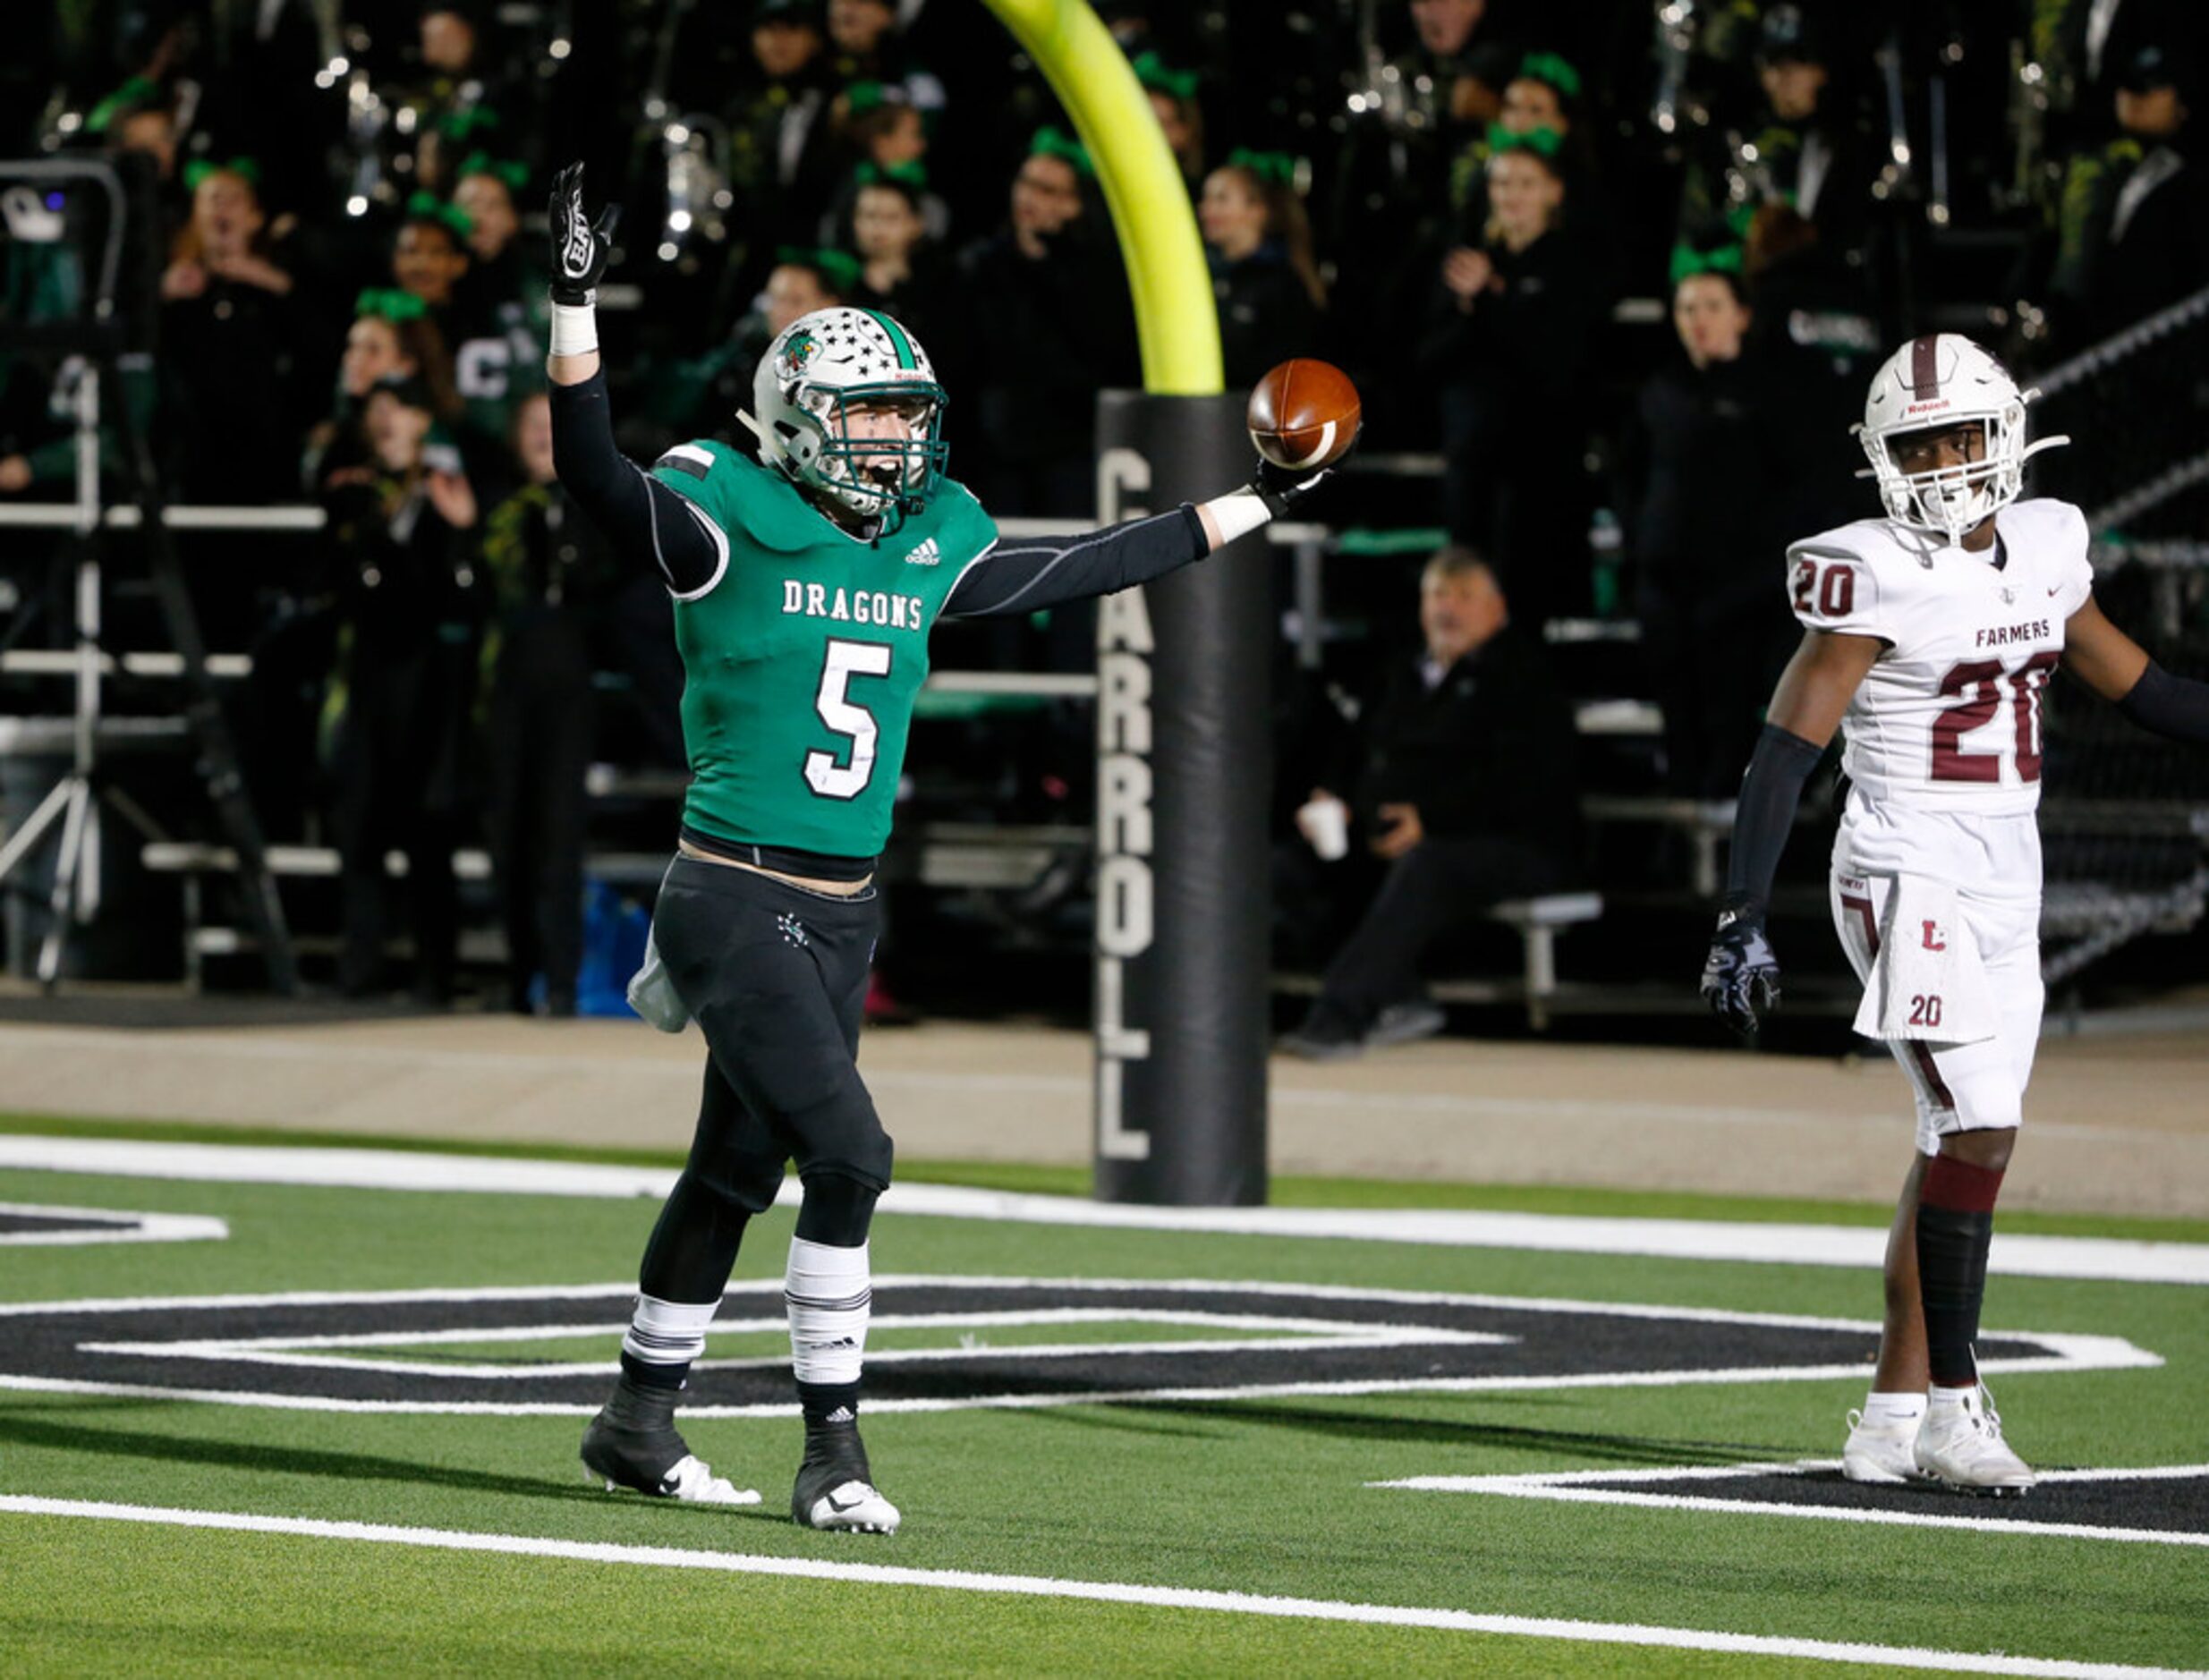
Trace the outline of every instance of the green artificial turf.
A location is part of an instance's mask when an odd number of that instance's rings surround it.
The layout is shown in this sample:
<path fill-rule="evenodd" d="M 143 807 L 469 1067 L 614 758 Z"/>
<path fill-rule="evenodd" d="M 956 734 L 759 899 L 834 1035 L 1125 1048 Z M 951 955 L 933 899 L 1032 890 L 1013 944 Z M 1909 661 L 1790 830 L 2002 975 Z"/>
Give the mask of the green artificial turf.
<path fill-rule="evenodd" d="M 734 1511 L 607 1497 L 585 1482 L 573 1458 L 580 1417 L 336 1413 L 0 1389 L 0 1493 L 1473 1611 L 2187 1668 L 2209 1665 L 2209 1573 L 2202 1548 L 1576 1505 L 1372 1487 L 1387 1479 L 1831 1457 L 1861 1379 L 1450 1394 L 1405 1393 L 874 1414 L 867 1433 L 879 1481 L 909 1515 L 894 1539 L 811 1535 L 786 1517 L 798 1432 L 794 1418 L 698 1419 L 691 1444 L 766 1503 Z M 0 1643 L 8 1672 L 624 1671 L 680 1664 L 766 1673 L 1772 1673 L 1833 1666 L 884 1586 L 435 1552 L 281 1535 L 216 1534 L 0 1514 Z M 227 1241 L 0 1249 L 0 1301 L 505 1285 L 620 1285 L 657 1211 L 650 1201 L 344 1190 L 0 1170 L 0 1201 L 219 1215 Z M 1874 1318 L 1878 1279 L 1856 1270 L 883 1216 L 873 1236 L 878 1274 L 1247 1279 Z M 2013 1440 L 2039 1464 L 2152 1465 L 2209 1460 L 2198 1397 L 2209 1390 L 2209 1323 L 2198 1289 L 1998 1276 L 1990 1287 L 1989 1327 L 2125 1336 L 2165 1360 L 2158 1369 L 2008 1377 L 2000 1390 Z M 753 1223 L 736 1268 L 739 1280 L 778 1277 L 791 1219 L 780 1210 Z M 1618 1198 L 1548 1191 L 1551 1211 L 1620 1213 Z M 565 1341 L 531 1351 L 591 1358 Z"/>

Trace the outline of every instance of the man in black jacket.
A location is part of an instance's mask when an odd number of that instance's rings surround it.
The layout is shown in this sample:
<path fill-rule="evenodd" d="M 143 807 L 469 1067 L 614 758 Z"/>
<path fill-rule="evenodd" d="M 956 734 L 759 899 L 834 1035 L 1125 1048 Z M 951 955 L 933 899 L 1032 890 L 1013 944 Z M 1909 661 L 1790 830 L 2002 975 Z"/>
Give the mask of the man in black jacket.
<path fill-rule="evenodd" d="M 1422 994 L 1416 970 L 1427 947 L 1489 905 L 1568 885 L 1582 852 L 1573 717 L 1533 632 L 1513 626 L 1496 576 L 1472 550 L 1451 547 L 1434 556 L 1422 574 L 1422 653 L 1393 672 L 1362 736 L 1363 758 L 1350 806 L 1321 787 L 1299 814 L 1299 826 L 1321 856 L 1337 850 L 1346 816 L 1388 869 L 1378 892 L 1355 931 L 1326 969 L 1320 997 L 1299 1030 L 1280 1040 L 1283 1050 L 1316 1060 L 1355 1056 L 1369 1044 L 1403 1042 L 1440 1030 L 1441 1014 Z"/>

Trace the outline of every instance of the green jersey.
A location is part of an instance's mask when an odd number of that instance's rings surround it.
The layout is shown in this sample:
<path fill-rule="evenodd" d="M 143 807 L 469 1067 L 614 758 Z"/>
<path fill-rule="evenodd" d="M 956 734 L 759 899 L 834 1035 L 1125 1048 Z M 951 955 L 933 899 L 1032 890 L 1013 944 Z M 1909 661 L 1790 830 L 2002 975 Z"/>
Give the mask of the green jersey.
<path fill-rule="evenodd" d="M 915 700 L 928 672 L 927 634 L 961 575 L 997 541 L 995 525 L 964 486 L 943 479 L 925 507 L 879 541 L 854 537 L 817 509 L 787 479 L 718 442 L 701 440 L 670 449 L 651 473 L 696 507 L 721 554 L 719 568 L 701 590 L 675 596 L 675 628 L 687 677 L 681 711 L 692 776 L 684 810 L 685 825 L 721 840 L 861 858 L 879 853 L 887 840 Z"/>

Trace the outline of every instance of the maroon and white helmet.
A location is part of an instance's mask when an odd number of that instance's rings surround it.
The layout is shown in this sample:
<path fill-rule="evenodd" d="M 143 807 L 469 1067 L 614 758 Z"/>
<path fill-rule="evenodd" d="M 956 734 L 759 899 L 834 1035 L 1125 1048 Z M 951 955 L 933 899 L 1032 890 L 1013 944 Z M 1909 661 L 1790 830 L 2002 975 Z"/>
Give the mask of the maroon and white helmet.
<path fill-rule="evenodd" d="M 1877 370 L 1866 398 L 1864 421 L 1856 428 L 1890 518 L 1907 525 L 1944 534 L 1952 543 L 2019 496 L 2025 462 L 2033 454 L 2069 442 L 2060 435 L 2026 444 L 2026 408 L 2037 392 L 2021 390 L 1992 354 L 1962 335 L 1941 334 L 1919 336 L 1904 344 Z M 1984 460 L 1955 467 L 1906 473 L 1896 461 L 1894 441 L 1909 433 L 1943 429 L 1969 420 L 1982 423 L 1984 432 Z"/>

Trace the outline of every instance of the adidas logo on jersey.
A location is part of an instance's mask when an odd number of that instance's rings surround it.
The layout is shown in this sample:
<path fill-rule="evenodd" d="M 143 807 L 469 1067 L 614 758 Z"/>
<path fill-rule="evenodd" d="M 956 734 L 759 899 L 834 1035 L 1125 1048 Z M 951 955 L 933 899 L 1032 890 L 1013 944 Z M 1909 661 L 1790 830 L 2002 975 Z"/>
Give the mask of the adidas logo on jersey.
<path fill-rule="evenodd" d="M 936 539 L 932 537 L 926 539 L 905 556 L 905 563 L 909 564 L 934 566 L 940 563 L 940 552 Z"/>

